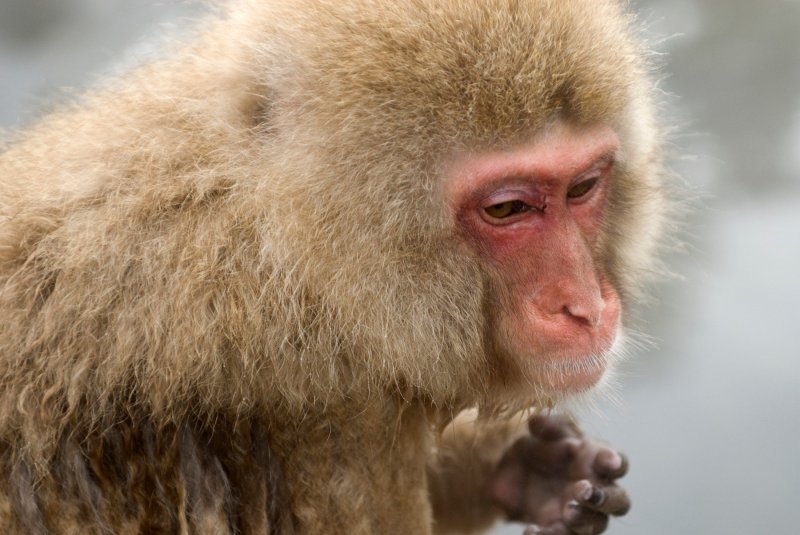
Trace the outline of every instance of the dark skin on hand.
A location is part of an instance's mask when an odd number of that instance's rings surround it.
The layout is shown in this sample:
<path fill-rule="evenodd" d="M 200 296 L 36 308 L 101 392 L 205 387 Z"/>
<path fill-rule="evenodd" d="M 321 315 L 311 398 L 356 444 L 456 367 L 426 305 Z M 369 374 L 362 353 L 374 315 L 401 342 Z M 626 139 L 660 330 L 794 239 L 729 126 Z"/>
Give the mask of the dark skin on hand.
<path fill-rule="evenodd" d="M 623 516 L 629 511 L 631 503 L 626 491 L 617 485 L 616 480 L 624 476 L 628 468 L 628 462 L 624 455 L 602 443 L 586 438 L 572 421 L 565 417 L 539 415 L 529 421 L 530 434 L 516 441 L 499 462 L 489 482 L 488 492 L 492 501 L 503 509 L 510 520 L 533 524 L 525 528 L 524 535 L 595 535 L 606 531 L 610 516 Z"/>

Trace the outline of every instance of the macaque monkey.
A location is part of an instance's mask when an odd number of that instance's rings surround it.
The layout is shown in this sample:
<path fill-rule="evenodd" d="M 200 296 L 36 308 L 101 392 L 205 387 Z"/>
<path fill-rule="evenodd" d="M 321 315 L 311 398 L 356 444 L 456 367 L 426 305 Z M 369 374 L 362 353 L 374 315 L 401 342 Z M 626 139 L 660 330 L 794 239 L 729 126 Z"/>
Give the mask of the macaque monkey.
<path fill-rule="evenodd" d="M 606 0 L 242 0 L 225 3 L 191 41 L 86 95 L 7 140 L 0 166 L 0 533 L 241 533 L 412 534 L 481 532 L 502 517 L 532 524 L 528 534 L 598 534 L 630 505 L 617 481 L 628 465 L 617 451 L 585 438 L 574 424 L 547 409 L 602 382 L 620 351 L 627 309 L 641 294 L 652 263 L 665 208 L 660 138 L 645 52 L 620 1 Z"/>

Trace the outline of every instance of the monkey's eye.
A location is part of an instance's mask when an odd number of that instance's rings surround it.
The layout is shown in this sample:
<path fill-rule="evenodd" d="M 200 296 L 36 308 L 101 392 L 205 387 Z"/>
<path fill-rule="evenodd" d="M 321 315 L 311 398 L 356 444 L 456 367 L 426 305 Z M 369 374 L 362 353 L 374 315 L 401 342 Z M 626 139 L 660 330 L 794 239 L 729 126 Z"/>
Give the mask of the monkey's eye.
<path fill-rule="evenodd" d="M 595 177 L 580 182 L 576 184 L 569 189 L 567 193 L 567 197 L 571 199 L 577 199 L 582 197 L 586 195 L 593 189 L 597 182 L 599 178 Z"/>
<path fill-rule="evenodd" d="M 532 208 L 521 200 L 512 200 L 493 205 L 483 208 L 486 214 L 495 219 L 502 219 L 521 213 L 529 211 Z"/>

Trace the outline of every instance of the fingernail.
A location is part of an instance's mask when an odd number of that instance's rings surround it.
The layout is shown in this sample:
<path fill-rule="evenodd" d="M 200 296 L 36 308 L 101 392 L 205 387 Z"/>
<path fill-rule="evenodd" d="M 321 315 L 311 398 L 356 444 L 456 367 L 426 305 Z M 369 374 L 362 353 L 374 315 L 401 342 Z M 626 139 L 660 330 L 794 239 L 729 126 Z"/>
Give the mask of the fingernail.
<path fill-rule="evenodd" d="M 620 455 L 616 452 L 611 450 L 606 450 L 598 454 L 598 458 L 599 466 L 603 466 L 606 470 L 615 471 L 620 469 L 622 465 L 622 459 Z"/>
<path fill-rule="evenodd" d="M 596 507 L 600 506 L 604 503 L 605 499 L 605 493 L 600 489 L 594 489 L 587 501 L 591 505 Z"/>
<path fill-rule="evenodd" d="M 563 520 L 568 523 L 573 522 L 581 515 L 583 511 L 581 505 L 575 500 L 568 502 L 567 507 L 563 514 Z"/>
<path fill-rule="evenodd" d="M 612 468 L 614 470 L 618 470 L 622 467 L 623 463 L 623 461 L 622 456 L 618 453 L 615 452 L 614 456 L 611 462 Z"/>

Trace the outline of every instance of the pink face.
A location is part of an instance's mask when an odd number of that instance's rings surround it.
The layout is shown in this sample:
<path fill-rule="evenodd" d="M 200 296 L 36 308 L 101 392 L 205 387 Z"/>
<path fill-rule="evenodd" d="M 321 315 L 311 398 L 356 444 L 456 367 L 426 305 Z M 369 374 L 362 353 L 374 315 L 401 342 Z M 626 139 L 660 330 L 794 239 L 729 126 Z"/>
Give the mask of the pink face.
<path fill-rule="evenodd" d="M 618 143 L 616 134 L 606 126 L 576 127 L 559 122 L 530 143 L 510 150 L 473 154 L 459 159 L 446 175 L 445 193 L 458 225 L 470 247 L 476 250 L 496 277 L 497 295 L 491 311 L 494 321 L 491 344 L 508 361 L 517 366 L 530 382 L 553 392 L 573 392 L 587 389 L 599 380 L 608 365 L 608 353 L 616 337 L 621 307 L 618 295 L 599 268 L 593 252 L 597 250 Z"/>

